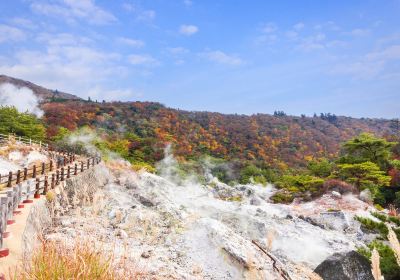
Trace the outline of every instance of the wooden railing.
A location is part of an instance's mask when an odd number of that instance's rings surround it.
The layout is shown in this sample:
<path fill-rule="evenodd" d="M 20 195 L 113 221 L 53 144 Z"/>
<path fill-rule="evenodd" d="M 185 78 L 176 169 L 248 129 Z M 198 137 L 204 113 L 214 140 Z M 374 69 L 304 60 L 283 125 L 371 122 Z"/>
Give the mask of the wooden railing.
<path fill-rule="evenodd" d="M 85 155 L 78 158 L 75 154 L 50 150 L 49 144 L 15 136 L 5 136 L 0 134 L 0 145 L 4 142 L 15 140 L 28 145 L 37 145 L 48 153 L 50 161 L 15 171 L 11 171 L 7 174 L 0 175 L 0 258 L 9 255 L 8 249 L 3 248 L 3 238 L 8 237 L 7 226 L 14 223 L 13 216 L 20 213 L 19 208 L 23 208 L 25 203 L 32 203 L 34 199 L 30 199 L 33 193 L 33 198 L 40 198 L 41 194 L 46 195 L 49 190 L 54 188 L 62 182 L 85 171 L 101 162 L 100 156 L 90 157 Z M 23 193 L 23 184 L 25 188 Z"/>
<path fill-rule="evenodd" d="M 1 134 L 0 132 L 0 145 L 4 142 L 11 141 L 15 141 L 28 145 L 33 146 L 31 145 L 36 145 L 40 147 L 48 148 L 49 147 L 48 143 L 41 141 L 34 140 L 30 138 L 22 136 L 18 136 L 14 134 Z"/>
<path fill-rule="evenodd" d="M 66 153 L 62 152 L 61 153 L 55 152 L 48 152 L 51 159 L 49 162 L 43 162 L 39 165 L 34 164 L 32 167 L 19 170 L 15 171 L 11 171 L 7 174 L 0 174 L 0 190 L 5 187 L 9 188 L 15 185 L 20 183 L 29 179 L 35 178 L 46 173 L 54 171 L 55 169 L 59 169 L 61 165 L 67 165 L 72 162 L 74 162 L 76 157 L 75 154 Z"/>

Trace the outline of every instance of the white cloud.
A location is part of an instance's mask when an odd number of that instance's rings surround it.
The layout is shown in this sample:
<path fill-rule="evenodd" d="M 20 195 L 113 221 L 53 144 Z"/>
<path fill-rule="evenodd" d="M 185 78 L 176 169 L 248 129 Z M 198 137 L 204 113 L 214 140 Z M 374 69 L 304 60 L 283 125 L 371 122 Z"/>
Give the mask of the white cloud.
<path fill-rule="evenodd" d="M 370 30 L 369 29 L 365 29 L 357 28 L 358 29 L 354 29 L 349 32 L 345 32 L 346 35 L 350 35 L 356 37 L 362 37 L 366 36 L 370 34 Z"/>
<path fill-rule="evenodd" d="M 86 39 L 69 34 L 43 34 L 38 38 L 45 49 L 40 51 L 25 50 L 17 51 L 14 57 L 10 57 L 0 65 L 0 72 L 10 76 L 16 77 L 31 81 L 51 89 L 57 89 L 76 94 L 82 97 L 87 97 L 87 93 L 96 85 L 109 84 L 109 79 L 112 75 L 115 79 L 128 76 L 128 68 L 122 64 L 122 56 L 117 53 L 102 51 L 92 47 L 85 43 Z"/>
<path fill-rule="evenodd" d="M 125 3 L 121 6 L 128 12 L 136 14 L 136 19 L 140 21 L 148 21 L 146 22 L 152 21 L 154 20 L 156 16 L 156 12 L 153 10 L 147 10 L 140 7 L 140 6 L 129 3 Z"/>
<path fill-rule="evenodd" d="M 298 33 L 294 31 L 290 30 L 291 31 L 287 31 L 285 34 L 288 39 L 293 40 L 297 39 L 298 37 Z"/>
<path fill-rule="evenodd" d="M 400 60 L 400 45 L 393 45 L 385 48 L 381 50 L 368 53 L 360 58 L 360 59 L 342 63 L 337 65 L 333 68 L 332 73 L 337 74 L 346 75 L 350 75 L 357 79 L 367 79 L 374 78 L 380 76 L 388 76 L 387 69 L 389 64 L 394 62 Z"/>
<path fill-rule="evenodd" d="M 371 60 L 379 60 L 387 62 L 400 59 L 400 45 L 394 45 L 390 46 L 381 51 L 378 51 L 370 53 L 366 55 L 366 59 Z"/>
<path fill-rule="evenodd" d="M 211 61 L 221 64 L 229 65 L 234 66 L 238 66 L 244 64 L 244 61 L 240 58 L 236 56 L 232 55 L 229 55 L 221 51 L 217 50 L 218 51 L 208 51 L 201 53 L 200 52 L 200 56 L 206 58 Z"/>
<path fill-rule="evenodd" d="M 153 10 L 147 10 L 140 12 L 138 16 L 137 17 L 138 20 L 145 21 L 150 21 L 154 20 L 154 19 L 156 16 L 156 12 Z"/>
<path fill-rule="evenodd" d="M 326 47 L 325 41 L 326 35 L 323 33 L 318 33 L 311 36 L 304 38 L 302 38 L 297 48 L 298 49 L 305 51 L 311 51 L 323 49 Z"/>
<path fill-rule="evenodd" d="M 58 18 L 61 18 L 69 23 L 76 23 L 76 20 L 84 20 L 91 24 L 99 25 L 108 24 L 117 21 L 117 18 L 111 13 L 103 9 L 96 5 L 94 0 L 58 0 L 53 3 L 49 3 L 41 1 L 34 1 L 31 5 L 31 9 L 36 13 Z"/>
<path fill-rule="evenodd" d="M 156 59 L 151 56 L 146 54 L 142 55 L 137 54 L 133 54 L 128 56 L 128 60 L 131 64 L 136 65 L 149 66 L 147 67 L 156 66 L 160 63 L 156 60 Z"/>
<path fill-rule="evenodd" d="M 12 23 L 12 24 L 23 28 L 32 30 L 37 28 L 37 25 L 30 20 L 25 18 L 20 17 L 16 17 L 12 19 L 11 19 L 10 23 Z"/>
<path fill-rule="evenodd" d="M 259 36 L 258 36 L 255 41 L 258 44 L 269 44 L 269 45 L 273 44 L 278 41 L 278 36 L 274 34 L 263 34 Z"/>
<path fill-rule="evenodd" d="M 123 44 L 136 48 L 140 48 L 144 46 L 146 44 L 141 40 L 133 39 L 124 37 L 120 37 L 116 40 L 121 44 Z"/>
<path fill-rule="evenodd" d="M 266 33 L 272 33 L 276 31 L 277 29 L 277 27 L 275 23 L 270 22 L 270 23 L 265 24 L 262 29 L 263 32 Z"/>
<path fill-rule="evenodd" d="M 185 6 L 192 6 L 193 5 L 193 1 L 191 0 L 184 0 L 183 2 Z"/>
<path fill-rule="evenodd" d="M 131 100 L 134 98 L 138 98 L 144 95 L 143 94 L 142 92 L 130 89 L 106 89 L 100 86 L 95 86 L 88 91 L 87 95 L 91 97 L 92 101 L 93 100 L 103 101 L 101 100 L 112 101 Z"/>
<path fill-rule="evenodd" d="M 305 26 L 305 24 L 301 22 L 298 23 L 293 26 L 294 29 L 298 31 L 303 29 Z"/>
<path fill-rule="evenodd" d="M 198 32 L 199 30 L 197 26 L 193 25 L 181 25 L 179 31 L 182 34 L 188 36 L 190 36 Z"/>
<path fill-rule="evenodd" d="M 67 33 L 59 33 L 55 34 L 49 33 L 39 33 L 36 38 L 37 41 L 43 44 L 44 42 L 46 45 L 59 46 L 79 46 L 91 43 L 93 42 L 90 38 L 82 36 L 79 36 Z"/>
<path fill-rule="evenodd" d="M 36 95 L 29 88 L 23 87 L 19 88 L 12 84 L 6 83 L 2 83 L 4 84 L 0 84 L 0 105 L 5 106 L 14 106 L 20 112 L 28 112 L 34 114 L 39 117 L 43 116 L 43 111 L 39 109 L 39 101 Z"/>
<path fill-rule="evenodd" d="M 25 40 L 27 36 L 26 35 L 23 31 L 17 28 L 10 26 L 2 24 L 0 24 L 0 43 L 6 42 L 21 41 Z"/>
<path fill-rule="evenodd" d="M 167 48 L 167 51 L 172 54 L 174 55 L 178 55 L 185 54 L 189 53 L 189 50 L 185 48 L 181 47 L 173 47 L 171 48 Z"/>

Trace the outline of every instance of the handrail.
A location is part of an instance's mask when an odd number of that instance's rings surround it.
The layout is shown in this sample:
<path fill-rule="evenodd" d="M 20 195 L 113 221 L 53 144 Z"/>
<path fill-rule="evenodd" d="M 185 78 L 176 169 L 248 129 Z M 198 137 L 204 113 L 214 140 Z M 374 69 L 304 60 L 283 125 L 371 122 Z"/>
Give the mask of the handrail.
<path fill-rule="evenodd" d="M 49 145 L 49 144 L 44 141 L 39 141 L 26 137 L 22 136 L 18 136 L 14 134 L 8 134 L 8 135 L 0 133 L 0 141 L 3 140 L 13 140 L 13 139 L 19 142 L 23 142 L 22 143 L 31 145 L 34 144 L 41 146 L 39 147 L 45 146 L 47 149 Z"/>
<path fill-rule="evenodd" d="M 84 161 L 77 161 L 76 154 L 61 152 L 50 150 L 48 143 L 40 142 L 29 139 L 29 141 L 18 136 L 0 134 L 0 144 L 2 139 L 12 140 L 18 137 L 18 141 L 24 143 L 35 144 L 45 148 L 51 158 L 49 162 L 42 162 L 39 166 L 34 165 L 30 168 L 26 168 L 14 172 L 10 171 L 7 175 L 0 175 L 0 209 L 0 258 L 8 255 L 8 249 L 2 248 L 3 242 L 3 236 L 6 230 L 7 225 L 14 223 L 13 215 L 17 213 L 16 209 L 21 207 L 21 202 L 26 203 L 31 203 L 34 201 L 29 198 L 34 190 L 34 198 L 40 198 L 41 193 L 45 195 L 49 189 L 53 189 L 62 182 L 85 171 L 101 162 L 100 156 L 88 157 L 86 156 Z M 22 195 L 22 183 L 29 180 L 36 180 L 33 182 L 35 186 L 33 190 L 30 189 L 30 182 L 27 186 L 26 193 Z M 8 188 L 2 189 L 5 185 Z"/>

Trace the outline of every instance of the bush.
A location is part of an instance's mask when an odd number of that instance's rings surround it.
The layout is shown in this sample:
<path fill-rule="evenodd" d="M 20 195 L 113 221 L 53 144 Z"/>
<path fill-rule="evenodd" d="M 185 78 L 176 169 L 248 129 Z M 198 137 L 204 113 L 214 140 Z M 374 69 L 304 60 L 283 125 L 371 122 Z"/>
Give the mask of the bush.
<path fill-rule="evenodd" d="M 328 177 L 331 173 L 333 168 L 333 164 L 326 159 L 323 159 L 319 161 L 313 161 L 309 162 L 308 166 L 309 172 L 310 170 L 311 175 L 324 178 Z"/>
<path fill-rule="evenodd" d="M 271 200 L 275 203 L 286 203 L 284 204 L 291 203 L 294 199 L 294 195 L 291 193 L 284 191 L 277 191 L 272 197 L 271 195 Z"/>
<path fill-rule="evenodd" d="M 395 255 L 392 249 L 388 246 L 378 241 L 372 241 L 368 246 L 368 248 L 359 248 L 358 251 L 361 254 L 370 259 L 371 255 L 371 252 L 375 246 L 379 254 L 380 258 L 380 267 L 385 280 L 393 280 L 400 279 L 400 268 L 397 263 Z"/>
<path fill-rule="evenodd" d="M 324 191 L 324 192 L 331 191 L 337 191 L 342 194 L 347 193 L 353 192 L 354 190 L 354 186 L 346 182 L 336 179 L 332 179 L 325 181 L 323 185 Z"/>
<path fill-rule="evenodd" d="M 292 194 L 292 197 L 300 197 L 310 199 L 310 196 L 315 197 L 323 193 L 323 184 L 324 180 L 320 178 L 315 177 L 308 175 L 283 175 L 280 179 L 276 184 L 277 187 L 288 192 Z"/>
<path fill-rule="evenodd" d="M 376 222 L 368 218 L 365 218 L 356 216 L 355 219 L 361 223 L 366 229 L 371 231 L 375 233 L 379 233 L 381 236 L 381 238 L 387 240 L 388 230 L 387 226 L 383 223 L 385 222 Z"/>

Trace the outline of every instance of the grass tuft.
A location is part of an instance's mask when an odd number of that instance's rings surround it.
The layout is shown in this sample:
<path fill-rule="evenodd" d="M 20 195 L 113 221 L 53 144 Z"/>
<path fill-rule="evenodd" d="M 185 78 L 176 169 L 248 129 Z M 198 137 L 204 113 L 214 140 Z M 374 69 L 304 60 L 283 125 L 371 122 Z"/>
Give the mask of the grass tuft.
<path fill-rule="evenodd" d="M 93 245 L 87 242 L 75 243 L 72 247 L 52 241 L 42 242 L 41 248 L 34 254 L 30 263 L 26 264 L 13 275 L 9 279 L 24 280 L 37 280 L 60 279 L 66 279 L 70 280 L 79 279 L 104 280 L 143 279 L 144 274 L 122 262 L 116 262 L 113 256 L 106 256 L 101 250 L 95 249 Z"/>

